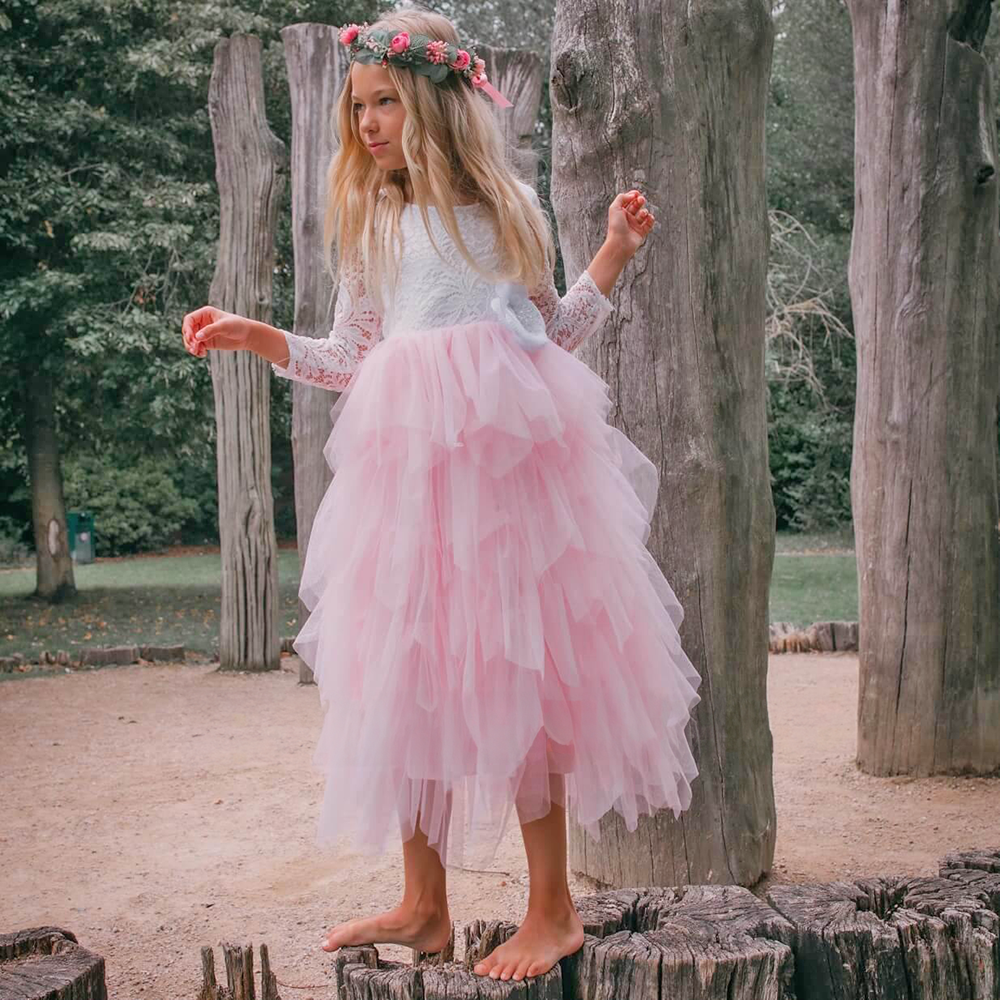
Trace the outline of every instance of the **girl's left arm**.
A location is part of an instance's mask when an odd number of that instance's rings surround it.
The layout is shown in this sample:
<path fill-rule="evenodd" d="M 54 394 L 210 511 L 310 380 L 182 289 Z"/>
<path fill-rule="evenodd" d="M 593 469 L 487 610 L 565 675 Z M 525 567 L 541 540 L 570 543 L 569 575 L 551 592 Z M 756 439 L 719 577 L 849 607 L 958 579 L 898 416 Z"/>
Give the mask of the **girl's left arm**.
<path fill-rule="evenodd" d="M 608 235 L 592 261 L 562 299 L 558 296 L 553 277 L 528 295 L 545 319 L 547 335 L 558 345 L 572 352 L 592 333 L 601 327 L 615 307 L 608 298 L 624 267 L 645 239 L 655 220 L 651 213 L 641 207 L 645 199 L 635 189 L 616 196 L 609 210 Z M 537 194 L 531 188 L 531 192 L 537 204 Z"/>

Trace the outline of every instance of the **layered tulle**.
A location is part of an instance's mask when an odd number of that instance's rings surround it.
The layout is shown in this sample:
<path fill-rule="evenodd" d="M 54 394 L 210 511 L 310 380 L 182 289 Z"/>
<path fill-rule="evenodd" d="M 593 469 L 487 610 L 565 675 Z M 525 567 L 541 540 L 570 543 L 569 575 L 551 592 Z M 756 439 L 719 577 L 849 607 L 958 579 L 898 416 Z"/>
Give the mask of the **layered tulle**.
<path fill-rule="evenodd" d="M 486 321 L 397 335 L 376 344 L 333 409 L 334 426 L 324 452 L 335 476 L 316 514 L 301 578 L 300 597 L 311 612 L 293 645 L 315 675 L 325 716 L 313 763 L 328 775 L 317 831 L 319 844 L 347 835 L 354 849 L 373 854 L 421 829 L 446 863 L 488 865 L 511 818 L 529 821 L 545 815 L 555 800 L 597 839 L 599 819 L 613 807 L 633 830 L 639 814 L 669 807 L 677 817 L 690 803 L 690 784 L 698 771 L 684 734 L 701 680 L 679 644 L 682 607 L 645 546 L 658 486 L 657 468 L 607 419 L 611 404 L 606 383 L 581 361 L 554 344 L 526 353 L 502 324 Z"/>

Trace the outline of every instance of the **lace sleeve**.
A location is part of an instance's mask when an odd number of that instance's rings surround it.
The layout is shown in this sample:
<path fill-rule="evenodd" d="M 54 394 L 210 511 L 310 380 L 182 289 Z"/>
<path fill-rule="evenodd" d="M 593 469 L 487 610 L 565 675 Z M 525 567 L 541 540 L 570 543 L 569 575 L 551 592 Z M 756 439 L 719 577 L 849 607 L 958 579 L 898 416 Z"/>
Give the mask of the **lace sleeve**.
<path fill-rule="evenodd" d="M 344 391 L 368 352 L 381 339 L 382 319 L 365 290 L 360 265 L 345 262 L 334 310 L 333 330 L 326 339 L 297 335 L 283 330 L 289 354 L 287 365 L 283 367 L 274 361 L 271 368 L 278 376 L 319 386 L 332 391 Z"/>
<path fill-rule="evenodd" d="M 548 337 L 562 348 L 572 352 L 592 333 L 598 330 L 615 308 L 600 290 L 586 268 L 571 288 L 560 299 L 553 280 L 528 295 L 544 318 Z"/>
<path fill-rule="evenodd" d="M 572 352 L 592 333 L 599 329 L 614 310 L 613 304 L 599 289 L 588 270 L 584 269 L 572 287 L 560 299 L 553 277 L 550 273 L 548 280 L 529 294 L 529 298 L 536 306 L 544 319 L 547 337 L 566 350 Z M 537 194 L 529 185 L 525 185 L 535 205 L 542 210 Z"/>

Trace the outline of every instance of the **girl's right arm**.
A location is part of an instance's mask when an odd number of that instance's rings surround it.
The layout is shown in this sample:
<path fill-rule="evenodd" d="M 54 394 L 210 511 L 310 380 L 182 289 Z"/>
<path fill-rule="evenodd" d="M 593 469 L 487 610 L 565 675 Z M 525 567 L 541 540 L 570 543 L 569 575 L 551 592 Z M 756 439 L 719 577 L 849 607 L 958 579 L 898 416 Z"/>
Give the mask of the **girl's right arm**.
<path fill-rule="evenodd" d="M 270 361 L 275 375 L 337 391 L 346 389 L 367 353 L 381 338 L 382 321 L 365 290 L 360 268 L 344 265 L 335 307 L 333 328 L 327 338 L 304 337 L 267 324 L 204 307 L 184 319 L 185 343 L 191 353 L 202 357 L 208 349 L 249 349 Z"/>

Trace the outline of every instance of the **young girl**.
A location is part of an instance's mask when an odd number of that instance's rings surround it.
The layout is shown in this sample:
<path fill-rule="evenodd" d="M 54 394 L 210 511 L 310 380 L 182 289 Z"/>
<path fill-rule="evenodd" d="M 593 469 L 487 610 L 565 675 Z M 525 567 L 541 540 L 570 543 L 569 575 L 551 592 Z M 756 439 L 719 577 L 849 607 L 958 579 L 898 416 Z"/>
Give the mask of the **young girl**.
<path fill-rule="evenodd" d="M 571 353 L 614 309 L 606 296 L 655 223 L 637 189 L 617 194 L 610 205 L 606 242 L 561 300 L 553 283 L 554 242 L 535 191 L 512 174 L 489 101 L 509 107 L 447 18 L 409 5 L 339 34 L 353 61 L 337 109 L 341 145 L 330 163 L 325 244 L 340 247 L 334 327 L 326 340 L 303 337 L 206 306 L 184 317 L 183 336 L 188 351 L 249 349 L 270 360 L 277 375 L 341 392 L 324 456 L 336 474 L 315 516 L 299 591 L 310 613 L 294 647 L 313 670 L 326 713 L 314 761 L 329 774 L 317 832 L 319 844 L 349 833 L 360 851 L 379 852 L 399 829 L 406 873 L 402 904 L 388 913 L 342 923 L 326 934 L 322 948 L 388 941 L 439 952 L 450 935 L 444 864 L 469 859 L 486 868 L 516 808 L 531 877 L 527 914 L 518 932 L 474 968 L 476 973 L 503 979 L 540 975 L 581 946 L 584 933 L 567 885 L 566 810 L 596 838 L 600 818 L 613 807 L 633 831 L 639 814 L 688 808 L 697 769 L 684 734 L 701 680 L 679 644 L 682 607 L 645 546 L 658 486 L 657 467 L 606 420 L 611 406 L 607 384 Z"/>

